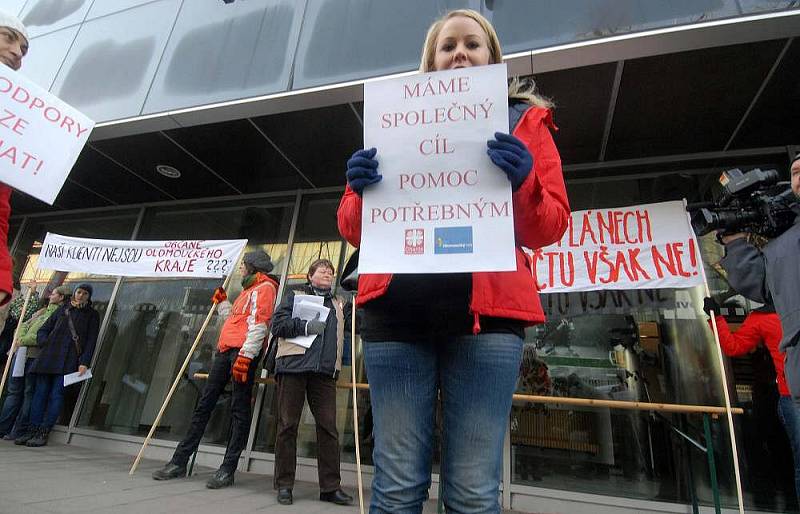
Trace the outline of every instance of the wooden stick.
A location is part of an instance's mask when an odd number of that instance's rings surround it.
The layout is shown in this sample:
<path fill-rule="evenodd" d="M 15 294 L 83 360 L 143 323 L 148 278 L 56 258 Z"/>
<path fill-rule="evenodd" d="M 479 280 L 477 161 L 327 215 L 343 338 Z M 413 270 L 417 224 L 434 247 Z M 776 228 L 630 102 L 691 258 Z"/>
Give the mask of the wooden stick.
<path fill-rule="evenodd" d="M 729 413 L 727 417 L 730 437 L 731 447 L 733 454 L 733 460 L 737 491 L 737 496 L 740 514 L 744 514 L 743 499 L 743 493 L 742 489 L 737 446 L 733 423 L 733 417 L 729 414 L 732 410 L 727 385 L 725 366 L 720 343 L 718 330 L 715 318 L 715 312 L 711 310 L 710 315 L 716 346 L 724 395 L 726 410 Z M 710 290 L 704 273 L 704 281 L 706 296 L 710 296 Z"/>
<path fill-rule="evenodd" d="M 184 373 L 190 362 L 191 358 L 215 311 L 218 304 L 214 301 L 197 335 L 195 340 L 188 353 L 166 397 L 136 458 L 129 472 L 129 476 L 134 474 L 142 458 L 146 448 L 152 438 L 169 403 L 173 394 L 177 388 Z M 234 267 L 226 278 L 223 284 L 223 289 L 227 290 L 228 284 L 234 272 L 238 268 Z"/>
<path fill-rule="evenodd" d="M 361 461 L 357 402 L 356 363 L 356 354 L 355 350 L 356 336 L 356 303 L 354 294 L 352 301 L 351 318 L 352 316 L 351 331 L 351 376 L 352 384 L 354 433 L 356 457 L 358 492 L 360 514 L 364 514 L 364 510 L 363 487 Z"/>
<path fill-rule="evenodd" d="M 519 402 L 525 402 L 545 404 L 560 404 L 585 407 L 622 409 L 627 410 L 655 411 L 694 414 L 702 414 L 723 415 L 728 413 L 727 409 L 722 406 L 690 405 L 684 404 L 656 403 L 632 401 L 593 399 L 566 397 L 542 396 L 519 394 L 513 394 L 513 400 Z M 336 387 L 342 389 L 352 389 L 369 390 L 369 383 L 337 383 Z M 255 383 L 272 384 L 276 383 L 273 378 L 264 378 L 256 377 Z M 204 380 L 208 378 L 208 373 L 194 373 L 193 378 L 199 380 Z M 744 413 L 743 408 L 731 408 L 731 413 L 739 415 Z"/>
<path fill-rule="evenodd" d="M 726 377 L 726 372 L 724 360 L 715 318 L 715 312 L 711 309 L 710 314 L 712 329 L 715 340 L 719 367 L 727 417 L 733 460 L 739 510 L 740 514 L 744 514 L 743 494 L 741 480 L 738 451 L 734 429 L 732 411 Z M 702 278 L 706 297 L 711 296 L 702 256 L 697 260 Z M 687 201 L 685 197 L 683 200 L 687 223 L 691 228 L 691 219 L 687 208 Z M 694 247 L 699 251 L 699 245 L 695 243 Z"/>
<path fill-rule="evenodd" d="M 11 348 L 10 348 L 0 384 L 0 393 L 1 395 L 6 382 L 13 357 L 17 349 L 18 345 L 17 339 L 20 326 L 23 322 L 29 301 L 33 291 L 35 291 L 37 286 L 35 279 L 28 288 L 18 322 L 14 332 Z"/>

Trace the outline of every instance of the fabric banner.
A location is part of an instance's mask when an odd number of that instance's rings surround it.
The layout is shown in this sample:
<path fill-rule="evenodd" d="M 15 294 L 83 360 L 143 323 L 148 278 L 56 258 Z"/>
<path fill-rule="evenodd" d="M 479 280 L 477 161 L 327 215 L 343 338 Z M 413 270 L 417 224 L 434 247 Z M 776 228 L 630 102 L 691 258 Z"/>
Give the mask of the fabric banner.
<path fill-rule="evenodd" d="M 367 82 L 364 87 L 364 139 L 366 148 L 377 147 L 378 172 L 384 176 L 382 181 L 365 189 L 363 195 L 362 230 L 359 273 L 444 273 L 482 271 L 506 271 L 516 269 L 511 188 L 508 178 L 487 156 L 487 142 L 497 131 L 508 133 L 507 67 L 503 64 L 412 75 L 393 79 Z"/>
<path fill-rule="evenodd" d="M 703 284 L 702 263 L 697 242 L 682 201 L 675 201 L 610 209 L 589 210 L 573 212 L 566 232 L 558 243 L 532 252 L 533 272 L 541 293 L 551 293 L 615 289 L 687 288 Z"/>
<path fill-rule="evenodd" d="M 39 268 L 63 271 L 69 271 L 119 276 L 152 277 L 219 278 L 231 273 L 241 252 L 248 240 L 188 240 L 166 241 L 125 241 L 77 238 L 48 233 L 42 246 L 38 262 Z"/>
<path fill-rule="evenodd" d="M 19 73 L 6 66 L 0 65 L 0 181 L 52 205 L 86 142 L 95 124 L 92 120 Z"/>

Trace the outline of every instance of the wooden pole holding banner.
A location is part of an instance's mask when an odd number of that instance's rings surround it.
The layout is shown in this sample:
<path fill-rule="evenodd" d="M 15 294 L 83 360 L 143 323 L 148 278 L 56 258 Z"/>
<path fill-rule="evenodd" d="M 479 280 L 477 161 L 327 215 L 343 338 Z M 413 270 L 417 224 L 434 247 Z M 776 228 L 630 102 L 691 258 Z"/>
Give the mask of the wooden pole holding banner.
<path fill-rule="evenodd" d="M 168 393 L 134 462 L 129 472 L 129 476 L 134 474 L 142 458 L 146 448 L 152 438 L 169 403 L 171 398 L 178 386 L 182 377 L 190 362 L 191 358 L 197 347 L 217 307 L 217 302 L 213 302 L 211 307 L 195 339 L 193 344 L 189 350 L 185 359 Z M 222 287 L 226 290 L 233 274 L 238 267 L 238 258 L 237 264 L 226 277 Z"/>
<path fill-rule="evenodd" d="M 744 514 L 743 494 L 741 482 L 741 477 L 739 465 L 739 458 L 734 429 L 731 405 L 726 376 L 726 370 L 715 317 L 716 313 L 711 309 L 710 314 L 711 323 L 716 344 L 716 350 L 721 377 L 723 391 L 732 452 L 738 503 L 740 514 Z M 710 290 L 702 259 L 700 257 L 698 260 L 706 297 L 711 297 Z M 687 220 L 691 226 L 691 221 L 687 210 Z M 683 200 L 685 208 L 687 203 L 685 197 Z M 696 245 L 697 251 L 699 251 L 699 245 Z"/>
<path fill-rule="evenodd" d="M 23 322 L 29 301 L 32 294 L 36 289 L 37 285 L 35 278 L 34 281 L 30 284 L 24 300 L 23 305 L 18 322 L 13 335 L 12 343 L 4 369 L 2 377 L 0 380 L 0 396 L 5 386 L 5 385 L 14 355 L 18 346 L 18 342 L 17 339 L 20 326 Z"/>
<path fill-rule="evenodd" d="M 362 474 L 360 451 L 359 422 L 357 405 L 356 368 L 356 354 L 355 350 L 356 336 L 356 295 L 354 294 L 352 300 L 351 319 L 351 377 L 353 401 L 353 425 L 355 442 L 358 494 L 360 514 L 364 514 L 364 506 Z"/>

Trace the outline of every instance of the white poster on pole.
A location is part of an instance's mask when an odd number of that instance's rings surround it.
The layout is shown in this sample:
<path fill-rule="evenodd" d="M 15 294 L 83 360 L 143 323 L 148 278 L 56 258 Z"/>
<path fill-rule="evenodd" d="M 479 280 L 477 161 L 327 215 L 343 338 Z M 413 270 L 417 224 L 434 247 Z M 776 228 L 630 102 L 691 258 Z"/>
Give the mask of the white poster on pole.
<path fill-rule="evenodd" d="M 695 287 L 703 284 L 702 261 L 696 237 L 691 227 L 683 201 L 673 201 L 609 209 L 597 209 L 572 212 L 566 232 L 558 243 L 532 252 L 533 270 L 540 293 L 588 291 L 603 289 L 646 289 Z"/>
<path fill-rule="evenodd" d="M 508 178 L 487 156 L 487 142 L 497 132 L 508 133 L 507 72 L 505 64 L 444 71 L 365 83 L 364 132 L 365 148 L 377 147 L 378 170 L 384 180 L 365 189 L 363 196 L 362 227 L 359 273 L 438 273 L 516 270 L 511 186 Z"/>
<path fill-rule="evenodd" d="M 4 65 L 0 65 L 0 181 L 52 205 L 86 142 L 95 124 L 92 120 L 19 73 Z"/>
<path fill-rule="evenodd" d="M 48 233 L 42 246 L 38 262 L 39 268 L 63 271 L 83 272 L 119 276 L 152 277 L 219 278 L 232 273 L 239 255 L 248 240 L 190 240 L 152 241 L 106 240 L 71 237 Z"/>

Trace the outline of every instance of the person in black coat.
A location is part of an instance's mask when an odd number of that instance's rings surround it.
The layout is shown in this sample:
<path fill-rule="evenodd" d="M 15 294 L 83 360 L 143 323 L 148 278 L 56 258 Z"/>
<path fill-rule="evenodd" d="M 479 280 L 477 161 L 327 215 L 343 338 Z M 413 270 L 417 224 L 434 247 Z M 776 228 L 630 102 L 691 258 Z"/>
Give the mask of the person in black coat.
<path fill-rule="evenodd" d="M 77 371 L 81 375 L 85 374 L 90 365 L 98 336 L 100 321 L 98 312 L 92 307 L 91 297 L 93 290 L 90 284 L 81 284 L 75 288 L 70 301 L 59 308 L 37 332 L 37 342 L 41 352 L 30 371 L 35 377 L 35 386 L 30 415 L 30 428 L 26 437 L 17 438 L 14 444 L 25 444 L 30 447 L 42 446 L 46 444 L 49 432 L 57 420 L 64 403 L 64 376 Z"/>

